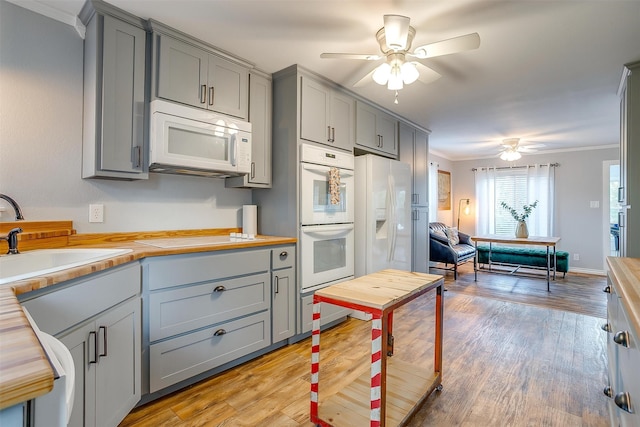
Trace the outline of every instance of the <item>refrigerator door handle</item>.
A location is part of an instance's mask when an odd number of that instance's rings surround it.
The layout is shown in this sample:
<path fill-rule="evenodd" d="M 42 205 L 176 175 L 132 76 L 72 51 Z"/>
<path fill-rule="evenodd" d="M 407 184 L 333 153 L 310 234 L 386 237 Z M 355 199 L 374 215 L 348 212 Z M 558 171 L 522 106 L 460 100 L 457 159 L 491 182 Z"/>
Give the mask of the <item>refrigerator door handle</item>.
<path fill-rule="evenodd" d="M 395 254 L 397 231 L 396 203 L 395 185 L 394 180 L 392 175 L 389 175 L 388 182 L 388 192 L 387 190 L 388 197 L 387 199 L 388 203 L 388 207 L 387 212 L 389 212 L 389 216 L 388 218 L 391 234 L 388 245 L 388 261 L 393 261 L 395 258 Z"/>
<path fill-rule="evenodd" d="M 347 233 L 354 229 L 354 224 L 343 224 L 341 225 L 331 225 L 309 226 L 302 226 L 301 229 L 302 233 L 306 234 L 325 235 L 323 236 L 332 235 L 336 235 L 336 236 Z"/>

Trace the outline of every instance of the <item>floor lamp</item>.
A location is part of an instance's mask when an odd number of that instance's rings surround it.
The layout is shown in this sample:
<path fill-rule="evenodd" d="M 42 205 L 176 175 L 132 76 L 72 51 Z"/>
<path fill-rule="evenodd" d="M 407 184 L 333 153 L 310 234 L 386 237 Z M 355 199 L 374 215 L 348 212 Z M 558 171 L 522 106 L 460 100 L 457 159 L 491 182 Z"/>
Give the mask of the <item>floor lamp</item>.
<path fill-rule="evenodd" d="M 461 205 L 464 200 L 466 203 L 464 210 L 465 215 L 469 215 L 470 211 L 470 206 L 469 208 L 470 201 L 469 197 L 465 199 L 460 199 L 459 202 L 457 224 L 458 231 L 460 228 L 460 217 Z"/>

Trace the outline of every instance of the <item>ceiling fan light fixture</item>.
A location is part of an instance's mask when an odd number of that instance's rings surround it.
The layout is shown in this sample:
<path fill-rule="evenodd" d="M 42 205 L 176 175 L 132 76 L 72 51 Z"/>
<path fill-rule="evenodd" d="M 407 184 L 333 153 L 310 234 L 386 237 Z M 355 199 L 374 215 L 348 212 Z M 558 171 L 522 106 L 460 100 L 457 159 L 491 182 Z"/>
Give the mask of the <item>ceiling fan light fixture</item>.
<path fill-rule="evenodd" d="M 389 74 L 387 86 L 389 90 L 399 90 L 403 88 L 403 81 L 402 70 L 399 65 L 392 66 Z"/>
<path fill-rule="evenodd" d="M 501 159 L 507 161 L 513 161 L 517 160 L 521 158 L 521 154 L 517 151 L 512 149 L 507 148 L 501 153 L 500 158 Z"/>
<path fill-rule="evenodd" d="M 399 15 L 384 15 L 384 30 L 387 46 L 395 51 L 405 50 L 407 47 L 407 42 L 409 31 L 409 25 L 410 19 L 407 17 Z"/>
<path fill-rule="evenodd" d="M 372 76 L 373 80 L 380 85 L 386 85 L 389 79 L 391 72 L 391 65 L 385 62 L 376 68 Z"/>
<path fill-rule="evenodd" d="M 415 64 L 411 62 L 405 62 L 401 67 L 401 71 L 402 77 L 404 84 L 410 84 L 416 81 L 419 76 L 419 72 Z"/>

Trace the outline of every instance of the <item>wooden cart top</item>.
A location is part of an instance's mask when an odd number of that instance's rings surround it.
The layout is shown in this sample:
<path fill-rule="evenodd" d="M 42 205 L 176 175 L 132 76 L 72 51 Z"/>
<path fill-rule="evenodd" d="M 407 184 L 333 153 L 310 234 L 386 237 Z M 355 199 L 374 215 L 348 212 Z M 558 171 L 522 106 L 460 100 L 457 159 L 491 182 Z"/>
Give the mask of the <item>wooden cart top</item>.
<path fill-rule="evenodd" d="M 401 305 L 404 300 L 409 301 L 416 295 L 423 293 L 440 285 L 443 280 L 443 276 L 414 272 L 410 272 L 399 270 L 387 269 L 347 281 L 338 283 L 314 292 L 316 296 L 349 303 L 356 304 L 380 310 L 385 310 L 393 306 Z"/>

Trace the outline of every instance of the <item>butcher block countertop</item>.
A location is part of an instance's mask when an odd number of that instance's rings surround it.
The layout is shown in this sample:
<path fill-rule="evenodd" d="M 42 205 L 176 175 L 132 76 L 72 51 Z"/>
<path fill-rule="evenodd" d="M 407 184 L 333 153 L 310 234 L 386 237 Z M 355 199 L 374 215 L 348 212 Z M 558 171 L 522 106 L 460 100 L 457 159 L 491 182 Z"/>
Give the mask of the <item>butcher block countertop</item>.
<path fill-rule="evenodd" d="M 0 286 L 0 410 L 48 393 L 53 387 L 53 371 L 39 342 L 24 313 L 16 296 L 111 268 L 147 257 L 248 248 L 297 243 L 297 238 L 257 235 L 254 240 L 243 240 L 231 241 L 229 233 L 240 233 L 240 229 L 220 229 L 88 234 L 76 234 L 69 222 L 31 223 L 22 221 L 13 223 L 0 223 L 0 230 L 9 229 L 13 226 L 20 226 L 25 230 L 19 237 L 19 250 L 32 249 L 57 248 L 113 248 L 132 249 L 128 253 L 81 266 L 40 276 L 13 282 Z M 0 250 L 4 252 L 6 246 L 1 246 Z M 42 230 L 48 226 L 51 230 Z"/>
<path fill-rule="evenodd" d="M 640 258 L 628 258 L 608 257 L 607 260 L 612 279 L 615 283 L 615 287 L 620 297 L 621 302 L 629 316 L 628 320 L 637 333 L 640 333 Z"/>

